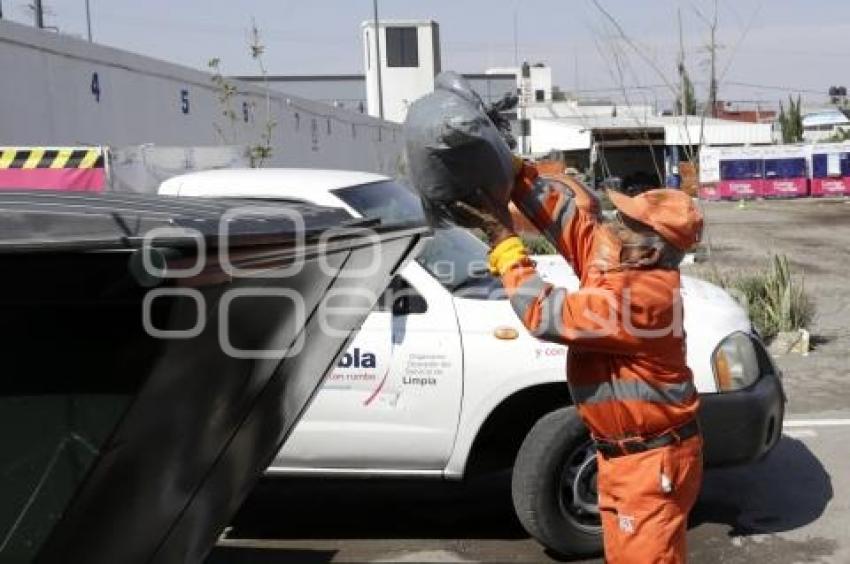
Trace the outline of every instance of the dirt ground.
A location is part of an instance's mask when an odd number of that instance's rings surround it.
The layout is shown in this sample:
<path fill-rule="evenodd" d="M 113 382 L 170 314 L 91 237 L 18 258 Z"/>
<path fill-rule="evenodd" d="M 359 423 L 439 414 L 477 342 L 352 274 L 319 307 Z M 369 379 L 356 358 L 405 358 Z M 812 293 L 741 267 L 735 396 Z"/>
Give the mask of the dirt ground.
<path fill-rule="evenodd" d="M 771 254 L 785 254 L 804 279 L 805 286 L 815 304 L 816 316 L 810 329 L 814 350 L 807 356 L 793 354 L 777 357 L 777 363 L 784 372 L 789 413 L 794 415 L 844 409 L 850 406 L 850 367 L 847 356 L 850 351 L 850 200 L 832 200 L 806 199 L 796 200 L 747 202 L 744 206 L 728 202 L 704 202 L 703 207 L 706 218 L 705 242 L 709 252 L 707 263 L 682 268 L 686 274 L 700 275 L 714 265 L 721 272 L 744 272 L 764 268 Z"/>

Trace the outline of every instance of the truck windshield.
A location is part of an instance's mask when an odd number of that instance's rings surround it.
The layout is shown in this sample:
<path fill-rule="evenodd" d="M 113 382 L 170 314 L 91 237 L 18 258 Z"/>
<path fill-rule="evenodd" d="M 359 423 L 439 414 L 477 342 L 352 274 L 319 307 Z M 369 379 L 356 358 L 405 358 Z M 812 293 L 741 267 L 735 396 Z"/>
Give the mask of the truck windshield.
<path fill-rule="evenodd" d="M 466 229 L 453 226 L 435 228 L 433 238 L 429 240 L 416 260 L 424 268 L 449 290 L 454 292 L 464 288 L 482 285 L 489 286 L 495 283 L 487 268 L 487 246 Z M 413 191 L 395 182 L 382 182 L 335 190 L 334 194 L 365 217 L 379 218 L 384 221 L 388 220 L 396 222 L 416 219 L 420 222 L 425 213 L 421 201 Z"/>

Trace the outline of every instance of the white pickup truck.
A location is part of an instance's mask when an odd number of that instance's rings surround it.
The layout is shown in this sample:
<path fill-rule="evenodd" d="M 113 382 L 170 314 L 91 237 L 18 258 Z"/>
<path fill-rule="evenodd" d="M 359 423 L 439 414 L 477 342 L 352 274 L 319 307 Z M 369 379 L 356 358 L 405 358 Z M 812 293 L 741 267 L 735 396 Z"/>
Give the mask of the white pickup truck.
<path fill-rule="evenodd" d="M 458 480 L 476 473 L 513 468 L 513 500 L 520 521 L 539 542 L 560 553 L 587 554 L 600 551 L 601 537 L 595 487 L 596 463 L 589 435 L 571 406 L 565 371 L 566 347 L 537 340 L 526 331 L 503 296 L 499 281 L 486 273 L 486 246 L 466 230 L 453 227 L 436 229 L 433 238 L 393 282 L 326 381 L 267 473 L 273 476 L 313 475 L 330 477 L 393 476 Z M 701 415 L 708 465 L 749 463 L 765 455 L 780 439 L 785 399 L 779 374 L 741 307 L 715 285 L 683 276 L 688 357 L 702 401 Z M 354 217 L 394 218 L 422 215 L 421 204 L 412 192 L 385 177 L 357 172 L 286 169 L 202 171 L 169 179 L 159 187 L 162 195 L 270 200 L 298 200 L 343 208 Z M 536 257 L 544 277 L 557 284 L 576 289 L 578 282 L 568 264 L 559 257 Z"/>

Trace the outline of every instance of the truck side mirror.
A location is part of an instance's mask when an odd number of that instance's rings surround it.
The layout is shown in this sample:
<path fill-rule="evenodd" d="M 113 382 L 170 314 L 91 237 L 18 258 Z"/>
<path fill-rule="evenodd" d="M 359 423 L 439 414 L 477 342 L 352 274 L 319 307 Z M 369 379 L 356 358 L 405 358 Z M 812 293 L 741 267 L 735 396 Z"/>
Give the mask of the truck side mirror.
<path fill-rule="evenodd" d="M 405 280 L 401 276 L 396 276 L 392 281 L 387 290 L 382 301 L 390 306 L 389 308 L 394 316 L 399 316 L 425 313 L 427 310 L 427 301 Z"/>
<path fill-rule="evenodd" d="M 404 295 L 399 295 L 395 297 L 392 307 L 392 314 L 397 316 L 413 314 L 421 314 L 427 312 L 427 303 L 423 297 L 417 293 L 411 288 L 411 293 Z"/>

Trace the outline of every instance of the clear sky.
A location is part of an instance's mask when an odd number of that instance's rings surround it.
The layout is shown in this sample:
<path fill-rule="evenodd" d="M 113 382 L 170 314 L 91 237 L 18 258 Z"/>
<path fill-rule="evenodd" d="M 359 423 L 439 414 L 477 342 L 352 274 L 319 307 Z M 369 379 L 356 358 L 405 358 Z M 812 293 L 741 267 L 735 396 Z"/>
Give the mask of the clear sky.
<path fill-rule="evenodd" d="M 640 56 L 616 36 L 616 31 L 591 0 L 380 0 L 381 18 L 430 18 L 441 25 L 443 68 L 467 72 L 482 71 L 488 67 L 514 64 L 514 23 L 517 19 L 519 59 L 552 65 L 555 82 L 565 90 L 579 89 L 586 96 L 624 97 L 618 90 L 620 83 L 645 87 L 629 91 L 633 101 L 671 100 L 672 94 L 663 82 L 674 81 L 679 39 L 676 10 L 682 13 L 686 63 L 702 98 L 708 81 L 707 54 L 708 27 L 696 11 L 710 18 L 715 0 L 599 0 L 638 48 Z M 360 22 L 371 17 L 372 0 L 90 0 L 94 38 L 98 42 L 203 69 L 210 58 L 220 57 L 225 73 L 238 74 L 256 72 L 246 46 L 252 17 L 256 19 L 268 51 L 264 59 L 271 74 L 361 73 Z M 776 101 L 790 92 L 800 92 L 811 102 L 823 101 L 829 85 L 850 85 L 850 0 L 719 0 L 718 59 L 721 99 Z M 70 34 L 85 35 L 85 0 L 43 0 L 49 11 L 46 23 Z M 26 22 L 32 19 L 25 0 L 1 0 L 5 18 Z"/>

